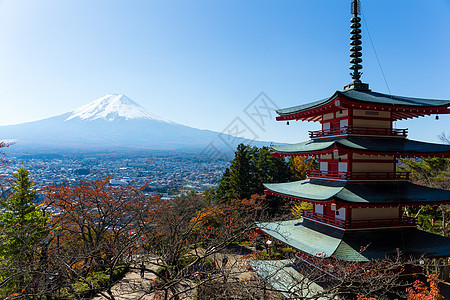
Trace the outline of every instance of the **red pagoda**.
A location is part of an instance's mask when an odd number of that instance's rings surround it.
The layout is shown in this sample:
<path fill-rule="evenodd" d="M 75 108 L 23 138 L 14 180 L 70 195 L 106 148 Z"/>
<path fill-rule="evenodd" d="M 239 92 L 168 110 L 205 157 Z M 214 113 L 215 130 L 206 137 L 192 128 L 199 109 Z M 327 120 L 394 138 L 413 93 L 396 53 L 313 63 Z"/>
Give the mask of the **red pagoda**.
<path fill-rule="evenodd" d="M 397 255 L 399 251 L 405 256 L 437 258 L 450 256 L 450 238 L 429 233 L 416 228 L 416 220 L 403 215 L 403 207 L 410 206 L 450 204 L 450 191 L 421 186 L 409 182 L 409 173 L 396 171 L 398 158 L 450 157 L 450 145 L 437 144 L 411 140 L 407 138 L 408 129 L 396 129 L 392 122 L 410 118 L 450 113 L 450 100 L 423 99 L 391 95 L 371 91 L 368 84 L 361 82 L 362 56 L 360 20 L 358 16 L 358 0 L 353 0 L 351 26 L 351 58 L 352 82 L 326 99 L 279 110 L 277 120 L 289 122 L 295 120 L 319 122 L 323 129 L 309 132 L 311 140 L 292 145 L 272 146 L 273 156 L 285 157 L 294 156 L 312 156 L 318 159 L 319 169 L 308 172 L 308 178 L 300 181 L 272 184 L 265 184 L 266 194 L 311 203 L 314 208 L 310 211 L 304 211 L 302 219 L 287 221 L 257 224 L 264 233 L 296 249 L 298 259 L 313 264 L 318 259 L 330 258 L 355 262 L 365 262 Z"/>

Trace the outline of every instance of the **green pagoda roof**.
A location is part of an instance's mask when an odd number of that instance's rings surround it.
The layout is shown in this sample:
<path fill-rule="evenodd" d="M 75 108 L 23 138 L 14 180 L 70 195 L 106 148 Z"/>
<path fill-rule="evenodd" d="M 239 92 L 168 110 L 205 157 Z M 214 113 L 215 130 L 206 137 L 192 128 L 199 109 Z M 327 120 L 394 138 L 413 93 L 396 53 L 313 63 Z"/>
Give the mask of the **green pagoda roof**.
<path fill-rule="evenodd" d="M 353 101 L 374 104 L 380 105 L 395 106 L 422 108 L 434 108 L 450 106 L 450 100 L 446 100 L 424 99 L 391 95 L 370 91 L 366 91 L 350 89 L 343 91 L 336 91 L 331 97 L 306 104 L 277 110 L 276 112 L 280 115 L 289 115 L 301 112 L 318 107 L 331 102 L 338 97 L 342 97 Z"/>
<path fill-rule="evenodd" d="M 322 180 L 305 179 L 307 180 L 284 183 L 263 184 L 267 189 L 274 194 L 284 197 L 300 199 L 308 201 L 321 202 L 337 201 L 341 202 L 359 204 L 391 205 L 408 204 L 431 204 L 446 203 L 450 202 L 450 190 L 444 190 L 426 187 L 403 181 L 365 182 L 366 183 L 346 182 L 341 182 Z"/>
<path fill-rule="evenodd" d="M 329 297 L 316 297 L 316 294 L 324 292 L 324 288 L 316 282 L 320 280 L 311 280 L 298 271 L 298 263 L 293 259 L 287 259 L 283 260 L 250 260 L 249 264 L 255 272 L 272 286 L 276 290 L 283 294 L 288 299 L 294 300 L 307 299 L 327 300 Z M 298 295 L 300 298 L 293 298 L 293 295 Z"/>
<path fill-rule="evenodd" d="M 257 223 L 257 225 L 262 231 L 276 239 L 296 249 L 314 256 L 326 258 L 327 257 L 334 257 L 342 260 L 351 261 L 369 261 L 375 259 L 382 259 L 388 257 L 396 257 L 398 248 L 406 257 L 412 256 L 417 257 L 424 255 L 427 257 L 446 257 L 450 256 L 450 238 L 448 238 L 412 228 L 376 230 L 342 231 L 306 220 L 290 220 L 278 222 Z"/>
<path fill-rule="evenodd" d="M 414 156 L 429 155 L 427 154 L 438 155 L 443 154 L 450 155 L 450 145 L 430 143 L 406 139 L 392 138 L 360 137 L 350 136 L 323 140 L 312 140 L 300 143 L 294 144 L 275 146 L 271 146 L 272 150 L 276 152 L 276 154 L 285 155 L 302 154 L 306 155 L 329 150 L 336 148 L 348 149 L 357 152 L 373 152 L 375 155 L 379 152 L 391 154 L 404 154 Z"/>

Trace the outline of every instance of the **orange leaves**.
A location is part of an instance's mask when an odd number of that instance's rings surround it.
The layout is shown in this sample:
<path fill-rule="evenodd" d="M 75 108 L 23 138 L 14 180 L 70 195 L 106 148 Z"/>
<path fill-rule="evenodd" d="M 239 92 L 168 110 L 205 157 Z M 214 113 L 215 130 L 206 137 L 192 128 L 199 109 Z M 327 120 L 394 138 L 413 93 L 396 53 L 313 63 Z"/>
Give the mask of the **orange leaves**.
<path fill-rule="evenodd" d="M 58 243 L 58 249 L 83 258 L 73 264 L 73 268 L 78 269 L 87 263 L 94 268 L 104 268 L 108 264 L 125 253 L 121 247 L 129 248 L 133 246 L 139 247 L 143 242 L 139 235 L 140 225 L 149 223 L 144 217 L 148 216 L 147 212 L 151 210 L 150 204 L 157 200 L 144 195 L 138 190 L 132 187 L 114 188 L 108 186 L 108 180 L 85 181 L 76 186 L 49 186 L 44 190 L 46 197 L 45 202 L 57 212 L 51 221 L 59 228 Z"/>
<path fill-rule="evenodd" d="M 306 174 L 308 170 L 311 170 L 317 168 L 317 162 L 313 157 L 301 156 L 295 156 L 290 159 L 290 168 L 291 170 L 294 174 L 294 179 L 297 180 L 305 179 L 307 174 Z"/>
<path fill-rule="evenodd" d="M 365 275 L 369 275 L 374 274 L 375 271 L 373 270 L 365 270 L 364 273 Z"/>
<path fill-rule="evenodd" d="M 196 229 L 206 226 L 208 230 L 212 230 L 213 227 L 217 227 L 221 225 L 221 219 L 223 218 L 224 214 L 223 210 L 218 206 L 214 206 L 210 207 L 203 208 L 199 211 L 197 211 L 196 216 L 191 219 L 190 224 Z"/>
<path fill-rule="evenodd" d="M 84 262 L 85 261 L 81 260 L 76 263 L 72 264 L 71 268 L 75 270 L 79 270 L 83 267 L 84 263 Z"/>
<path fill-rule="evenodd" d="M 14 293 L 10 295 L 9 295 L 7 299 L 11 299 L 13 297 L 18 296 L 22 293 L 16 292 L 18 293 Z"/>
<path fill-rule="evenodd" d="M 256 250 L 251 253 L 246 255 L 241 256 L 241 259 L 244 260 L 254 260 L 261 256 L 262 256 L 262 251 L 260 250 Z"/>
<path fill-rule="evenodd" d="M 369 298 L 364 295 L 358 294 L 357 296 L 357 300 L 377 300 L 374 298 Z"/>
<path fill-rule="evenodd" d="M 265 195 L 261 195 L 255 194 L 250 197 L 251 198 L 239 199 L 235 199 L 231 201 L 231 206 L 232 206 L 240 212 L 244 214 L 254 213 L 254 212 L 262 209 L 266 206 L 264 205 Z"/>
<path fill-rule="evenodd" d="M 256 242 L 261 236 L 261 234 L 255 231 L 249 231 L 247 234 L 247 238 L 250 243 L 256 243 Z"/>
<path fill-rule="evenodd" d="M 427 281 L 430 284 L 428 288 L 422 281 L 418 280 L 415 281 L 412 287 L 408 288 L 407 291 L 409 293 L 408 300 L 436 300 L 443 299 L 439 293 L 439 289 L 438 285 L 439 281 L 437 274 L 429 274 Z"/>

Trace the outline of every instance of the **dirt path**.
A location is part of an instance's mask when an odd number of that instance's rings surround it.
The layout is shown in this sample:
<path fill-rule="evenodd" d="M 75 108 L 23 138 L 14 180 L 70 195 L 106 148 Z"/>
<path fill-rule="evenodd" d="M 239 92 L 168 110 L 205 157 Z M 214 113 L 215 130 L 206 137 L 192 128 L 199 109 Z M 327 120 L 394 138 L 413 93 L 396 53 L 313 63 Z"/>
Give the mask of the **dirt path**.
<path fill-rule="evenodd" d="M 132 268 L 126 275 L 113 286 L 112 291 L 114 296 L 117 300 L 138 299 L 146 300 L 149 299 L 154 299 L 153 295 L 147 295 L 142 291 L 148 290 L 154 281 L 156 277 L 153 273 L 145 272 L 144 277 L 145 278 L 141 278 L 138 266 L 137 269 Z M 100 295 L 95 296 L 92 300 L 103 300 L 108 299 Z M 153 268 L 154 266 L 150 264 L 146 264 L 146 268 Z"/>
<path fill-rule="evenodd" d="M 118 300 L 128 300 L 132 299 L 153 300 L 154 296 L 153 294 L 145 295 L 146 294 L 142 291 L 149 290 L 156 277 L 153 273 L 145 272 L 144 279 L 140 277 L 139 267 L 133 268 L 120 280 L 113 286 L 112 290 L 114 297 Z M 217 266 L 221 268 L 225 267 L 229 273 L 232 280 L 241 281 L 250 278 L 253 273 L 245 270 L 245 262 L 241 259 L 244 254 L 248 254 L 251 250 L 246 248 L 243 253 L 241 249 L 227 249 L 217 253 L 211 257 L 215 262 Z M 156 266 L 148 262 L 145 267 L 156 271 Z M 99 294 L 91 300 L 105 300 L 106 298 Z M 192 299 L 192 294 L 181 296 L 185 299 Z M 187 285 L 191 285 L 193 282 L 186 282 Z M 226 261 L 226 267 L 224 264 Z"/>

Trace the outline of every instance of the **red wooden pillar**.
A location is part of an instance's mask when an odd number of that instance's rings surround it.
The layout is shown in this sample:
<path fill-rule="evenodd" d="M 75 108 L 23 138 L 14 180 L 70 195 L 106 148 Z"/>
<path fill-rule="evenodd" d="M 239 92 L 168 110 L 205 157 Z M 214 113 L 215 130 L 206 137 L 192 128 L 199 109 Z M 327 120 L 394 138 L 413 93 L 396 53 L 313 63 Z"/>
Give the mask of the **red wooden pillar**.
<path fill-rule="evenodd" d="M 347 223 L 351 224 L 351 212 L 352 206 L 347 205 L 343 206 L 346 208 L 346 214 L 345 219 Z"/>
<path fill-rule="evenodd" d="M 348 110 L 348 117 L 349 121 L 348 122 L 348 126 L 352 128 L 353 126 L 353 109 L 349 107 Z"/>

